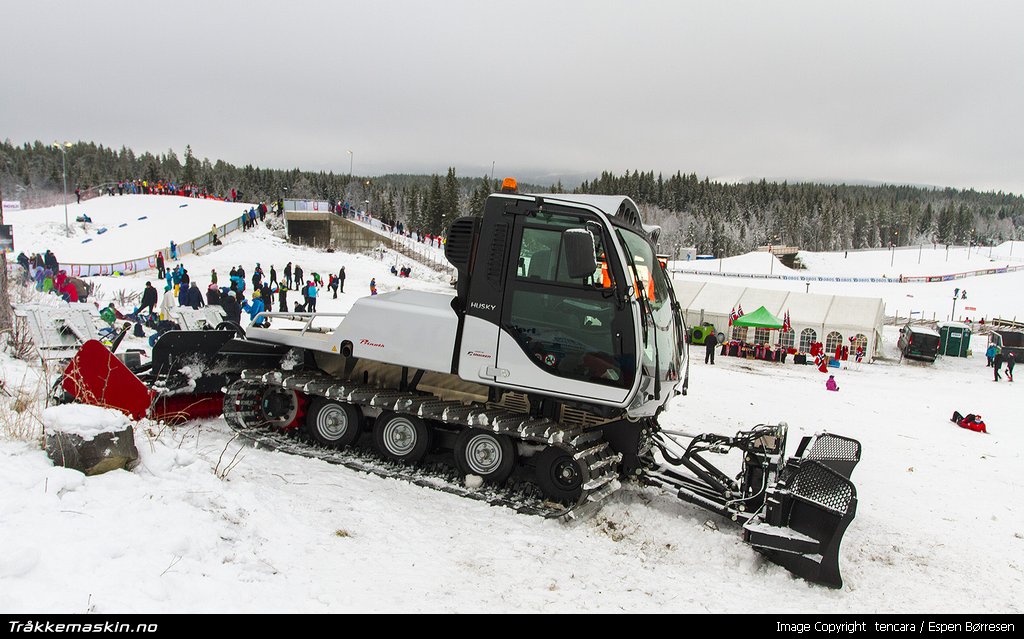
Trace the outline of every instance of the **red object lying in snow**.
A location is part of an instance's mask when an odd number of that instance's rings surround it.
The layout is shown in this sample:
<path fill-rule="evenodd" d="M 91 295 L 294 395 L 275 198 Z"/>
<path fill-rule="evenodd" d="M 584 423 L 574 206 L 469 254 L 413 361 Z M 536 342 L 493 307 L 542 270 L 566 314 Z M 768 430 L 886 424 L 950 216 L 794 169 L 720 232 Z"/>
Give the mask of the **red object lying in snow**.
<path fill-rule="evenodd" d="M 118 409 L 137 420 L 147 416 L 157 420 L 184 421 L 222 414 L 223 393 L 182 394 L 162 396 L 148 387 L 101 343 L 95 340 L 88 340 L 65 369 L 62 387 L 65 392 L 80 403 Z"/>

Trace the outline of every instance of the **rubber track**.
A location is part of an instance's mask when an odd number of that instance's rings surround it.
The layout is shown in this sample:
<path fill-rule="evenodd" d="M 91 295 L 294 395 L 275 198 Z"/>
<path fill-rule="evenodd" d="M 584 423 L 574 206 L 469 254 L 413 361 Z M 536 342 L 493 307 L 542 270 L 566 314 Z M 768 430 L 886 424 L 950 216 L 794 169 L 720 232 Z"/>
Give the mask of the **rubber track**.
<path fill-rule="evenodd" d="M 319 373 L 244 370 L 240 380 L 226 390 L 224 405 L 225 420 L 233 430 L 259 447 L 312 458 L 383 477 L 399 479 L 421 486 L 507 508 L 522 513 L 567 521 L 585 518 L 600 508 L 600 504 L 620 487 L 616 468 L 622 456 L 612 453 L 599 434 L 578 429 L 566 429 L 553 420 L 480 405 L 441 400 L 432 396 L 371 387 L 359 384 L 343 383 Z M 505 489 L 486 486 L 476 489 L 466 488 L 455 470 L 441 463 L 411 466 L 382 460 L 373 453 L 352 447 L 341 450 L 324 448 L 297 436 L 298 427 L 289 431 L 274 430 L 254 421 L 262 392 L 266 387 L 276 387 L 362 406 L 379 408 L 446 423 L 486 430 L 533 443 L 558 446 L 573 454 L 581 463 L 587 476 L 579 499 L 571 506 L 545 501 L 533 485 L 522 482 Z"/>

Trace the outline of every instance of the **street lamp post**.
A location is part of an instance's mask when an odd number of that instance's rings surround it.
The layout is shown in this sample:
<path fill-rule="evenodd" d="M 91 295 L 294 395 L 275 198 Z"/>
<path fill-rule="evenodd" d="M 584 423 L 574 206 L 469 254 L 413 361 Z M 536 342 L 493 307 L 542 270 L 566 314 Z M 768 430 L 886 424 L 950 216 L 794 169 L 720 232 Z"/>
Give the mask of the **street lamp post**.
<path fill-rule="evenodd" d="M 350 157 L 350 167 L 349 176 L 346 185 L 345 197 L 346 201 L 349 199 L 349 187 L 352 179 L 354 154 L 352 150 L 347 150 L 347 152 Z"/>
<path fill-rule="evenodd" d="M 66 235 L 70 236 L 69 220 L 67 206 L 67 191 L 66 168 L 66 149 L 71 148 L 72 144 L 70 142 L 66 142 L 62 145 L 58 142 L 54 141 L 53 146 L 61 152 L 62 156 L 63 197 L 65 214 L 66 230 Z"/>

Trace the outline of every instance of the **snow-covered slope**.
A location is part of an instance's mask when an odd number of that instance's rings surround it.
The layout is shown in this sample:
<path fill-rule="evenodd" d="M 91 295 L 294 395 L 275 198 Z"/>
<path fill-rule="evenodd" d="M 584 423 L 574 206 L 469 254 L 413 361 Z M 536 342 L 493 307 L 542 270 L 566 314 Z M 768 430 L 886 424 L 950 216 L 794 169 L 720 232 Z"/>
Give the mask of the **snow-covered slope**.
<path fill-rule="evenodd" d="M 171 240 L 180 243 L 209 232 L 213 224 L 221 225 L 238 218 L 253 205 L 174 196 L 127 195 L 98 197 L 76 205 L 72 200 L 67 209 L 71 237 L 66 234 L 64 206 L 5 212 L 5 222 L 14 226 L 15 248 L 28 254 L 52 249 L 62 263 L 112 263 L 152 255 L 168 246 Z M 92 219 L 91 223 L 75 222 L 83 214 Z"/>

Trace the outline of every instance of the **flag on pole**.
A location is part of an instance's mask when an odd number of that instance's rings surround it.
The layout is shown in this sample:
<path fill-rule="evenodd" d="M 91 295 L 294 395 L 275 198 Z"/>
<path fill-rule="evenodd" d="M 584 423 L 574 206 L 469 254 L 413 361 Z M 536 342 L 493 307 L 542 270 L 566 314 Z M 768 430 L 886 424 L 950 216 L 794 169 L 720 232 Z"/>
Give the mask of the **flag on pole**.
<path fill-rule="evenodd" d="M 734 306 L 730 312 L 729 321 L 730 328 L 733 324 L 734 320 L 735 320 L 740 316 L 738 316 L 736 311 L 736 307 Z"/>
<path fill-rule="evenodd" d="M 787 310 L 784 316 L 783 327 L 783 331 L 788 332 L 792 330 L 789 311 Z"/>
<path fill-rule="evenodd" d="M 737 318 L 740 317 L 742 317 L 744 314 L 741 303 L 738 307 L 737 314 Z"/>

